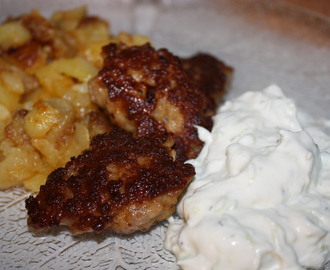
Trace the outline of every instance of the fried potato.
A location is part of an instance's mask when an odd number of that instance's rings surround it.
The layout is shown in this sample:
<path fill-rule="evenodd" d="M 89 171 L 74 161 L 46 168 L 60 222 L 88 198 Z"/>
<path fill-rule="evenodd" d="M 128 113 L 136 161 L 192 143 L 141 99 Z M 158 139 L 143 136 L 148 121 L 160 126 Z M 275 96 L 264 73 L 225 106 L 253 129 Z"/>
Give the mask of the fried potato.
<path fill-rule="evenodd" d="M 8 18 L 0 27 L 0 172 L 0 190 L 22 184 L 28 189 L 38 192 L 40 185 L 44 184 L 48 174 L 59 166 L 63 166 L 73 156 L 79 155 L 81 151 L 87 148 L 92 137 L 111 130 L 111 125 L 101 111 L 92 103 L 88 93 L 87 81 L 96 75 L 103 62 L 101 54 L 102 47 L 110 42 L 126 42 L 130 44 L 141 43 L 149 41 L 146 37 L 124 33 L 114 36 L 109 31 L 110 26 L 105 20 L 87 15 L 87 10 L 84 6 L 75 9 L 55 12 L 49 19 L 42 16 L 39 11 L 35 10 L 15 18 Z"/>

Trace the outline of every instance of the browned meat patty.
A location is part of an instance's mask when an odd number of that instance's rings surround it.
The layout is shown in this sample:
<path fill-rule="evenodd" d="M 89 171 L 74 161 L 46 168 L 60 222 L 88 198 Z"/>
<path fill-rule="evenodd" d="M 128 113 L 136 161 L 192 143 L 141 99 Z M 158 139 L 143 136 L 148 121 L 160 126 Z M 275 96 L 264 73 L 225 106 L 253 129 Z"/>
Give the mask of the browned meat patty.
<path fill-rule="evenodd" d="M 228 87 L 228 83 L 232 73 L 233 69 L 222 62 L 213 56 L 205 53 L 199 53 L 189 58 L 180 59 L 182 60 L 183 67 L 188 76 L 193 82 L 198 89 L 202 91 L 203 94 L 207 96 L 208 104 L 207 106 L 208 110 L 207 114 L 214 115 L 216 110 L 222 99 Z"/>
<path fill-rule="evenodd" d="M 50 174 L 45 185 L 41 187 L 39 194 L 35 197 L 31 196 L 26 200 L 26 207 L 29 215 L 28 222 L 29 227 L 38 231 L 60 225 L 67 225 L 74 234 L 94 231 L 98 232 L 107 231 L 123 234 L 129 234 L 138 230 L 146 231 L 154 224 L 169 217 L 174 211 L 178 198 L 194 175 L 194 168 L 189 164 L 185 164 L 181 161 L 173 159 L 173 154 L 171 148 L 171 138 L 165 135 L 157 138 L 149 138 L 145 137 L 135 138 L 127 132 L 116 127 L 111 132 L 95 136 L 92 140 L 90 148 L 77 157 L 72 159 L 65 167 L 56 170 Z"/>
<path fill-rule="evenodd" d="M 206 94 L 198 88 L 205 80 L 199 84 L 192 82 L 183 68 L 181 60 L 165 49 L 156 50 L 149 45 L 128 47 L 122 44 L 109 44 L 103 48 L 104 65 L 98 75 L 90 81 L 89 87 L 92 100 L 107 111 L 113 123 L 126 130 L 133 133 L 136 137 L 160 135 L 164 133 L 174 134 L 175 142 L 174 148 L 177 154 L 177 158 L 183 160 L 195 158 L 202 148 L 202 143 L 198 137 L 195 125 L 203 126 L 209 129 L 213 126 L 208 106 L 212 103 L 210 95 Z"/>

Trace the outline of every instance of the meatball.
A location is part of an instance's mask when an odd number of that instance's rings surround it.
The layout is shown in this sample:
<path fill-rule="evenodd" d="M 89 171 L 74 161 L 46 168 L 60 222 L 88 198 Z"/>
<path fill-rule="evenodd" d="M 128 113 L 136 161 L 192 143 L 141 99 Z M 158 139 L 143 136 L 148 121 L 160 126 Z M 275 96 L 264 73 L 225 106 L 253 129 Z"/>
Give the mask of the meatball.
<path fill-rule="evenodd" d="M 37 231 L 48 229 L 60 225 L 68 226 L 73 234 L 95 231 L 96 232 L 108 231 L 121 234 L 130 234 L 136 231 L 146 231 L 154 224 L 167 218 L 173 213 L 179 197 L 193 177 L 195 173 L 193 166 L 174 158 L 171 146 L 173 142 L 171 136 L 163 135 L 159 137 L 143 137 L 135 138 L 129 133 L 116 127 L 110 132 L 94 136 L 89 149 L 67 163 L 65 167 L 59 168 L 49 175 L 45 185 L 41 187 L 39 194 L 35 197 L 31 196 L 26 200 L 26 207 L 29 215 L 28 224 L 31 229 Z"/>
<path fill-rule="evenodd" d="M 173 134 L 175 142 L 174 147 L 178 159 L 183 160 L 195 158 L 202 148 L 203 143 L 199 140 L 196 128 L 196 124 L 209 129 L 213 126 L 208 107 L 211 97 L 204 94 L 188 76 L 183 67 L 181 60 L 166 49 L 155 50 L 150 44 L 128 47 L 122 44 L 109 44 L 103 48 L 104 64 L 97 76 L 90 81 L 89 88 L 92 99 L 97 105 L 106 110 L 112 122 L 116 125 L 132 133 L 137 137 L 167 134 Z"/>

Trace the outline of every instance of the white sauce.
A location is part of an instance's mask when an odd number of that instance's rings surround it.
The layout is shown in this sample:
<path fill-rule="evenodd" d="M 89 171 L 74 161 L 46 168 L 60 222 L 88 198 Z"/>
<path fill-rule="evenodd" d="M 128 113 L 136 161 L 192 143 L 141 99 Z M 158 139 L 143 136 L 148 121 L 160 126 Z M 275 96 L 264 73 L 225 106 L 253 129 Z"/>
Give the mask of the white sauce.
<path fill-rule="evenodd" d="M 182 269 L 196 270 L 217 269 L 231 270 L 240 269 L 252 270 L 257 269 L 304 269 L 308 267 L 319 268 L 330 256 L 330 123 L 325 121 L 316 121 L 305 115 L 298 118 L 295 104 L 283 95 L 282 91 L 276 86 L 270 86 L 262 92 L 248 92 L 235 100 L 227 102 L 220 109 L 214 120 L 214 127 L 211 133 L 199 126 L 199 136 L 206 144 L 197 159 L 188 161 L 196 167 L 196 177 L 189 187 L 187 192 L 178 206 L 179 218 L 171 218 L 166 240 L 166 247 L 175 254 Z"/>

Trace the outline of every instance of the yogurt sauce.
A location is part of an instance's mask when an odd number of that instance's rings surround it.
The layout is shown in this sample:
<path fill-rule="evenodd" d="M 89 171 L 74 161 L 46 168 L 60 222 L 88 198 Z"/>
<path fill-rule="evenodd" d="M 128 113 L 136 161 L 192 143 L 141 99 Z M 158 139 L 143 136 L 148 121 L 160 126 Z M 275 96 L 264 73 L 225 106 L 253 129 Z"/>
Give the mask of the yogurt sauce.
<path fill-rule="evenodd" d="M 222 269 L 226 270 L 245 269 L 249 270 L 258 269 L 305 269 L 309 267 L 317 268 L 322 266 L 330 257 L 330 123 L 322 120 L 316 121 L 306 115 L 297 115 L 297 109 L 293 101 L 284 96 L 280 88 L 274 85 L 261 92 L 247 92 L 235 100 L 226 102 L 214 118 L 214 126 L 211 133 L 203 128 L 198 128 L 200 138 L 206 143 L 197 159 L 189 161 L 196 168 L 196 176 L 178 206 L 178 218 L 171 218 L 166 238 L 166 248 L 175 254 L 181 268 L 193 270 Z"/>

